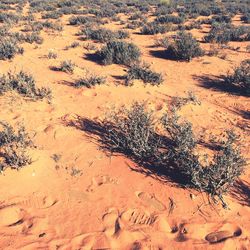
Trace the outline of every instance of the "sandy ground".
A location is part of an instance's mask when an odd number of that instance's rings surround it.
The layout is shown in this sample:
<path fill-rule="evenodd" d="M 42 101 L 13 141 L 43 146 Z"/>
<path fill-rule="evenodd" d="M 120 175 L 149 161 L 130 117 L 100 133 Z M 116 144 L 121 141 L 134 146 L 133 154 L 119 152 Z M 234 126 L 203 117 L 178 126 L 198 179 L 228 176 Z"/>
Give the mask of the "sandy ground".
<path fill-rule="evenodd" d="M 57 35 L 43 33 L 44 41 L 42 45 L 24 45 L 25 53 L 17 56 L 11 61 L 1 61 L 0 73 L 22 69 L 32 74 L 37 81 L 38 86 L 47 86 L 52 89 L 53 97 L 51 104 L 44 101 L 33 102 L 13 93 L 8 93 L 0 97 L 1 119 L 13 125 L 23 124 L 32 136 L 36 147 L 30 151 L 34 163 L 18 171 L 7 169 L 0 177 L 0 249 L 65 249 L 184 249 L 250 249 L 250 173 L 247 169 L 237 190 L 225 197 L 230 209 L 222 209 L 221 204 L 215 205 L 208 204 L 207 195 L 191 190 L 179 188 L 175 184 L 144 174 L 139 167 L 123 156 L 108 156 L 100 150 L 94 139 L 89 137 L 84 131 L 73 125 L 78 117 L 93 119 L 103 117 L 107 109 L 124 104 L 129 105 L 135 100 L 146 100 L 152 109 L 159 113 L 167 107 L 171 96 L 185 96 L 188 91 L 193 91 L 201 102 L 201 106 L 187 105 L 182 110 L 182 114 L 193 123 L 196 134 L 201 133 L 205 136 L 218 135 L 227 128 L 233 129 L 240 135 L 243 154 L 247 159 L 250 155 L 249 138 L 250 125 L 249 118 L 243 114 L 249 112 L 250 102 L 249 98 L 232 95 L 206 87 L 201 83 L 205 76 L 215 77 L 226 73 L 243 60 L 250 57 L 245 48 L 250 43 L 232 43 L 232 47 L 240 47 L 240 51 L 222 50 L 227 59 L 205 56 L 188 63 L 169 60 L 161 57 L 163 49 L 153 48 L 155 36 L 144 36 L 134 33 L 129 39 L 139 46 L 143 54 L 142 59 L 151 64 L 153 69 L 162 73 L 165 79 L 160 87 L 146 86 L 137 81 L 132 87 L 123 86 L 119 76 L 124 75 L 125 67 L 117 65 L 103 66 L 87 58 L 88 51 L 82 47 L 65 50 L 66 46 L 77 40 L 76 33 L 79 28 L 65 25 L 63 31 Z M 77 78 L 87 71 L 107 77 L 107 84 L 89 89 L 76 89 L 72 85 Z M 50 66 L 58 66 L 61 61 L 71 59 L 77 66 L 73 74 L 51 71 Z M 50 60 L 45 57 L 52 48 L 58 55 L 57 59 Z M 210 243 L 217 237 L 227 237 L 225 241 L 215 244 Z M 200 40 L 205 34 L 195 30 L 191 32 Z M 104 26 L 114 29 L 123 27 L 115 23 Z M 81 45 L 89 43 L 80 40 Z M 201 46 L 208 49 L 206 44 Z"/>

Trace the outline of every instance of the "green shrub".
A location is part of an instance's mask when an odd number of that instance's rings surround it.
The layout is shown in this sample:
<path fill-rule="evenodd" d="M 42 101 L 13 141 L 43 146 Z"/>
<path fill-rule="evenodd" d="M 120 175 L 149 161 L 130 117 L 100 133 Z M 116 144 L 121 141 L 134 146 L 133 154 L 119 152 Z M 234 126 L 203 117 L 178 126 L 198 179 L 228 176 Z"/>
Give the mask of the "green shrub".
<path fill-rule="evenodd" d="M 214 24 L 211 29 L 208 35 L 204 37 L 204 40 L 207 42 L 215 42 L 221 44 L 226 44 L 231 41 L 249 41 L 250 39 L 250 30 L 248 27 L 244 26 L 233 26 L 229 24 Z"/>
<path fill-rule="evenodd" d="M 154 22 L 150 22 L 152 23 L 148 23 L 144 25 L 143 26 L 141 29 L 141 34 L 148 35 L 152 35 L 161 33 L 162 34 L 167 32 L 168 31 L 169 31 L 168 27 L 166 25 L 162 25 L 158 23 Z"/>
<path fill-rule="evenodd" d="M 89 22 L 90 18 L 85 16 L 72 16 L 71 18 L 70 16 L 69 23 L 71 25 L 78 25 L 87 24 L 85 23 Z"/>
<path fill-rule="evenodd" d="M 130 65 L 130 64 L 138 61 L 140 57 L 141 53 L 139 49 L 135 44 L 122 41 L 109 41 L 98 53 L 102 61 L 105 65 L 108 65 L 114 63 L 119 64 Z"/>
<path fill-rule="evenodd" d="M 0 94 L 2 94 L 8 91 L 14 90 L 16 91 L 21 95 L 34 99 L 41 99 L 46 98 L 50 99 L 51 97 L 51 92 L 49 89 L 42 87 L 44 88 L 36 88 L 35 79 L 31 76 L 33 75 L 28 74 L 23 71 L 21 71 L 16 74 L 9 72 L 5 75 L 2 75 L 0 79 Z"/>
<path fill-rule="evenodd" d="M 112 113 L 111 116 L 104 120 L 105 127 L 107 131 L 105 140 L 111 152 L 118 152 L 123 153 L 137 159 L 141 160 L 145 160 L 152 157 L 157 153 L 158 147 L 160 143 L 159 139 L 155 135 L 154 124 L 154 120 L 153 116 L 151 112 L 147 112 L 145 106 L 139 103 L 134 103 L 130 109 L 123 107 L 116 112 Z"/>
<path fill-rule="evenodd" d="M 179 116 L 175 106 L 171 106 L 161 119 L 155 119 L 152 112 L 147 111 L 145 104 L 135 103 L 128 109 L 123 107 L 107 116 L 100 124 L 93 124 L 92 128 L 95 129 L 99 128 L 100 141 L 104 149 L 108 149 L 112 153 L 122 153 L 129 157 L 138 163 L 141 167 L 145 167 L 145 173 L 149 174 L 153 172 L 163 178 L 163 173 L 171 176 L 164 176 L 167 178 L 173 178 L 181 184 L 190 187 L 206 192 L 216 201 L 218 197 L 225 206 L 223 195 L 228 192 L 230 187 L 244 171 L 245 161 L 236 142 L 237 137 L 231 132 L 226 132 L 227 137 L 223 140 L 218 140 L 216 143 L 217 148 L 214 153 L 214 156 L 210 159 L 205 155 L 200 154 L 198 148 L 198 141 L 193 132 L 192 124 Z M 161 134 L 157 133 L 156 128 L 160 127 Z M 91 132 L 90 127 L 86 127 L 87 131 Z"/>
<path fill-rule="evenodd" d="M 104 42 L 113 41 L 111 40 L 118 39 L 124 39 L 129 37 L 129 33 L 125 31 L 121 30 L 117 31 L 113 31 L 105 28 L 93 29 L 89 28 L 85 28 L 82 32 L 82 35 L 83 33 L 85 39 L 89 39 L 98 41 L 103 43 Z"/>
<path fill-rule="evenodd" d="M 0 40 L 0 60 L 12 59 L 16 54 L 22 54 L 23 52 L 23 48 L 19 47 L 15 39 L 11 38 L 4 38 Z"/>
<path fill-rule="evenodd" d="M 75 87 L 79 88 L 84 86 L 85 87 L 90 88 L 97 85 L 105 84 L 106 80 L 104 77 L 102 77 L 91 74 L 77 80 L 75 84 Z"/>
<path fill-rule="evenodd" d="M 9 167 L 19 170 L 22 167 L 31 163 L 31 158 L 27 155 L 26 151 L 28 147 L 32 146 L 32 142 L 30 138 L 23 127 L 20 127 L 16 132 L 13 127 L 8 124 L 8 123 L 0 121 L 0 144 L 1 156 L 3 160 L 0 163 L 0 172 L 4 170 Z"/>
<path fill-rule="evenodd" d="M 163 81 L 162 75 L 151 70 L 149 65 L 144 64 L 140 65 L 141 64 L 135 64 L 130 67 L 125 78 L 126 85 L 131 85 L 132 81 L 136 79 L 142 80 L 145 83 L 149 83 L 152 85 L 158 85 L 162 83 Z"/>
<path fill-rule="evenodd" d="M 70 60 L 66 60 L 62 62 L 61 63 L 58 69 L 57 70 L 67 73 L 71 73 L 71 75 L 74 71 L 75 64 Z"/>
<path fill-rule="evenodd" d="M 247 61 L 243 61 L 239 67 L 235 68 L 234 72 L 232 74 L 228 74 L 225 78 L 224 80 L 226 84 L 233 87 L 234 88 L 238 89 L 238 91 L 247 95 L 250 95 L 250 60 L 245 60 Z"/>
<path fill-rule="evenodd" d="M 167 53 L 173 54 L 177 59 L 189 61 L 193 58 L 198 57 L 203 55 L 204 53 L 200 46 L 198 41 L 193 37 L 191 33 L 183 32 L 185 31 L 179 31 L 177 35 L 174 40 L 174 43 L 170 45 L 169 46 L 167 49 Z"/>
<path fill-rule="evenodd" d="M 184 22 L 184 18 L 178 16 L 168 15 L 163 15 L 165 16 L 160 16 L 156 18 L 156 22 L 159 23 L 169 23 L 180 24 Z"/>

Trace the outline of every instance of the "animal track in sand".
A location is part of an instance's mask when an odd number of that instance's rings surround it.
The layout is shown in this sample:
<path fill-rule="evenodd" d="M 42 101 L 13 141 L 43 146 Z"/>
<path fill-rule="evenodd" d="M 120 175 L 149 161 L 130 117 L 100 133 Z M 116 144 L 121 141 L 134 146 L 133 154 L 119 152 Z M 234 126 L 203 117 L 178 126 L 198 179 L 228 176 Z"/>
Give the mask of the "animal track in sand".
<path fill-rule="evenodd" d="M 146 205 L 149 206 L 151 206 L 160 211 L 164 211 L 166 208 L 155 196 L 148 193 L 142 192 L 136 192 L 137 197 Z"/>
<path fill-rule="evenodd" d="M 91 184 L 87 189 L 86 191 L 91 192 L 93 192 L 95 187 L 96 187 L 106 184 L 118 184 L 118 181 L 116 179 L 106 175 L 102 176 L 96 176 L 92 178 L 92 180 Z"/>

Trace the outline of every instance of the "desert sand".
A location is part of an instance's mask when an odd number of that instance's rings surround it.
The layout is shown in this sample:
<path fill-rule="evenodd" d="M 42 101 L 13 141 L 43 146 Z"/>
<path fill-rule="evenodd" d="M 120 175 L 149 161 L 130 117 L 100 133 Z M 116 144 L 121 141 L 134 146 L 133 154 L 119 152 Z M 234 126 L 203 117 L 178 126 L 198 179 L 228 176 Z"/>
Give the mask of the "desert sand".
<path fill-rule="evenodd" d="M 193 123 L 195 133 L 205 136 L 218 135 L 227 128 L 234 129 L 241 139 L 242 152 L 245 158 L 250 158 L 250 126 L 249 113 L 250 101 L 249 97 L 233 95 L 206 87 L 202 83 L 202 79 L 207 76 L 215 78 L 226 73 L 249 56 L 245 49 L 249 42 L 229 42 L 232 47 L 241 47 L 238 51 L 223 49 L 226 59 L 207 55 L 188 62 L 170 60 L 160 57 L 162 48 L 152 48 L 156 35 L 143 35 L 131 30 L 128 40 L 138 45 L 142 52 L 142 60 L 150 64 L 153 69 L 163 74 L 164 82 L 159 86 L 143 85 L 142 81 L 135 81 L 134 86 L 124 86 L 119 76 L 124 75 L 126 67 L 114 64 L 107 66 L 101 65 L 87 57 L 90 52 L 83 46 L 94 41 L 79 41 L 80 47 L 64 50 L 66 46 L 77 40 L 75 34 L 79 28 L 67 25 L 69 16 L 63 16 L 61 20 L 64 28 L 61 32 L 51 34 L 41 31 L 44 42 L 40 45 L 24 43 L 24 54 L 15 56 L 11 61 L 0 61 L 0 73 L 3 74 L 11 70 L 17 71 L 21 69 L 31 73 L 37 81 L 37 85 L 49 87 L 52 91 L 51 103 L 44 101 L 30 101 L 14 92 L 8 92 L 0 97 L 0 118 L 12 125 L 23 124 L 31 136 L 36 146 L 29 151 L 33 163 L 17 171 L 9 168 L 0 175 L 0 249 L 10 250 L 57 249 L 67 250 L 88 249 L 238 249 L 250 249 L 250 173 L 247 168 L 237 185 L 225 198 L 229 209 L 223 208 L 220 203 L 216 204 L 210 203 L 207 195 L 192 189 L 183 189 L 172 183 L 144 173 L 140 167 L 124 156 L 120 155 L 112 156 L 101 150 L 93 135 L 89 135 L 78 126 L 79 119 L 87 118 L 93 120 L 102 118 L 107 110 L 124 104 L 128 106 L 135 101 L 147 101 L 151 109 L 159 114 L 168 107 L 171 96 L 185 96 L 188 91 L 193 91 L 202 105 L 189 104 L 182 108 L 181 114 Z M 73 88 L 74 81 L 87 71 L 106 77 L 106 84 L 89 88 Z M 50 67 L 59 65 L 61 61 L 71 59 L 76 65 L 74 74 L 52 71 Z M 124 27 L 118 21 L 103 25 L 113 30 L 117 30 Z M 194 29 L 190 32 L 199 40 L 207 29 L 205 24 L 203 31 Z M 58 58 L 50 60 L 45 56 L 52 50 L 58 54 Z M 202 48 L 209 49 L 209 44 L 201 44 Z M 233 22 L 240 22 L 237 15 Z"/>

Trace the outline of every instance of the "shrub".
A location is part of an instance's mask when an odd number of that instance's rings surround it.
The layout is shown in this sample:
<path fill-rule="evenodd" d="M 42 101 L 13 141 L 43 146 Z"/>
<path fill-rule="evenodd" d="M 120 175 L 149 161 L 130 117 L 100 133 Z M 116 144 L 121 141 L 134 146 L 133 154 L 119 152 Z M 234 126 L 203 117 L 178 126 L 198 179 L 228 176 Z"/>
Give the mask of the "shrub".
<path fill-rule="evenodd" d="M 139 49 L 135 44 L 122 41 L 109 41 L 98 53 L 102 61 L 105 65 L 108 65 L 113 63 L 120 64 L 129 65 L 139 60 L 141 53 Z"/>
<path fill-rule="evenodd" d="M 128 109 L 124 107 L 112 113 L 103 120 L 101 124 L 95 124 L 94 130 L 101 125 L 100 141 L 104 149 L 108 149 L 112 153 L 123 153 L 143 166 L 163 177 L 162 173 L 169 174 L 172 172 L 175 177 L 178 175 L 183 179 L 178 179 L 181 184 L 207 192 L 214 199 L 219 198 L 225 206 L 223 195 L 228 192 L 229 188 L 244 171 L 245 161 L 236 143 L 237 138 L 233 132 L 226 132 L 226 139 L 217 141 L 217 149 L 210 161 L 207 156 L 199 155 L 198 145 L 198 141 L 194 135 L 191 123 L 181 118 L 178 114 L 175 106 L 170 107 L 169 111 L 163 115 L 161 119 L 155 119 L 152 112 L 147 111 L 145 104 L 135 103 Z M 160 130 L 161 134 L 157 133 L 156 127 L 162 126 Z M 207 161 L 202 160 L 207 158 Z"/>
<path fill-rule="evenodd" d="M 243 23 L 248 23 L 249 25 L 250 21 L 250 13 L 248 13 L 246 14 L 241 17 L 241 21 L 245 22 Z"/>
<path fill-rule="evenodd" d="M 178 16 L 168 15 L 163 15 L 165 16 L 160 16 L 156 18 L 156 22 L 159 23 L 170 23 L 179 24 L 183 23 L 184 19 L 184 18 Z"/>
<path fill-rule="evenodd" d="M 192 34 L 182 31 L 180 31 L 177 35 L 174 40 L 174 43 L 169 45 L 168 49 L 167 47 L 167 52 L 172 54 L 178 59 L 189 61 L 193 58 L 201 56 L 205 53 L 203 51 L 200 47 L 199 43 L 192 35 Z"/>
<path fill-rule="evenodd" d="M 152 113 L 146 111 L 145 105 L 138 103 L 134 103 L 130 109 L 123 107 L 116 112 L 112 113 L 108 118 L 104 120 L 105 127 L 107 130 L 106 138 L 104 139 L 108 148 L 111 152 L 118 153 L 123 153 L 139 160 L 145 160 L 152 157 L 157 153 L 158 147 L 160 143 L 159 139 L 155 136 L 154 125 L 154 119 Z"/>
<path fill-rule="evenodd" d="M 53 52 L 54 51 L 49 51 L 48 56 L 47 54 L 48 59 L 56 59 L 58 57 L 57 53 Z"/>
<path fill-rule="evenodd" d="M 117 31 L 118 32 L 114 31 L 104 28 L 94 29 L 89 28 L 85 28 L 82 32 L 84 36 L 85 39 L 90 39 L 95 40 L 101 42 L 107 42 L 116 39 L 124 39 L 129 37 L 129 33 L 125 31 L 121 30 Z"/>
<path fill-rule="evenodd" d="M 16 54 L 21 54 L 23 53 L 23 49 L 18 45 L 15 39 L 11 38 L 2 38 L 0 42 L 0 60 L 12 59 Z"/>
<path fill-rule="evenodd" d="M 126 85 L 130 85 L 133 80 L 137 79 L 141 80 L 145 83 L 149 83 L 152 85 L 158 85 L 162 83 L 163 81 L 162 75 L 151 70 L 149 65 L 144 64 L 140 65 L 141 64 L 135 64 L 130 67 L 125 78 Z"/>
<path fill-rule="evenodd" d="M 66 60 L 62 62 L 61 63 L 58 69 L 58 70 L 63 72 L 70 73 L 72 74 L 74 71 L 75 64 L 70 60 Z"/>
<path fill-rule="evenodd" d="M 5 75 L 1 76 L 0 81 L 0 94 L 2 94 L 8 91 L 14 90 L 18 92 L 21 95 L 34 99 L 41 99 L 46 98 L 50 99 L 51 97 L 51 92 L 49 89 L 43 88 L 36 88 L 36 86 L 34 78 L 30 75 L 24 72 L 25 71 L 21 71 L 16 74 L 9 72 Z"/>
<path fill-rule="evenodd" d="M 247 95 L 250 95 L 250 60 L 245 60 L 247 61 L 243 61 L 239 67 L 235 68 L 233 74 L 229 74 L 224 78 L 225 83 L 239 90 L 239 92 L 241 92 Z"/>
<path fill-rule="evenodd" d="M 208 42 L 215 42 L 221 44 L 226 44 L 230 41 L 246 41 L 250 40 L 250 30 L 248 27 L 244 26 L 238 26 L 236 27 L 229 24 L 214 24 L 211 29 L 208 35 L 204 37 L 205 41 Z"/>
<path fill-rule="evenodd" d="M 72 16 L 71 18 L 70 16 L 69 23 L 71 25 L 80 25 L 85 24 L 90 21 L 89 17 L 83 16 Z"/>
<path fill-rule="evenodd" d="M 15 132 L 13 127 L 8 124 L 5 122 L 0 121 L 0 143 L 1 157 L 3 157 L 3 161 L 0 162 L 0 171 L 2 171 L 9 167 L 16 169 L 19 169 L 24 166 L 31 163 L 31 158 L 27 155 L 26 150 L 28 147 L 32 146 L 32 142 L 29 137 L 24 128 L 25 127 L 21 127 Z"/>
<path fill-rule="evenodd" d="M 79 88 L 80 87 L 86 86 L 84 87 L 90 88 L 96 85 L 98 85 L 105 84 L 106 80 L 104 77 L 97 76 L 93 74 L 91 74 L 79 79 L 79 80 L 76 81 L 75 86 L 75 87 Z"/>
<path fill-rule="evenodd" d="M 148 23 L 144 25 L 143 26 L 141 29 L 141 34 L 148 35 L 152 35 L 160 33 L 162 34 L 167 32 L 168 31 L 169 31 L 167 26 L 163 25 L 159 25 L 161 24 L 154 22 L 150 22 L 152 23 Z"/>

